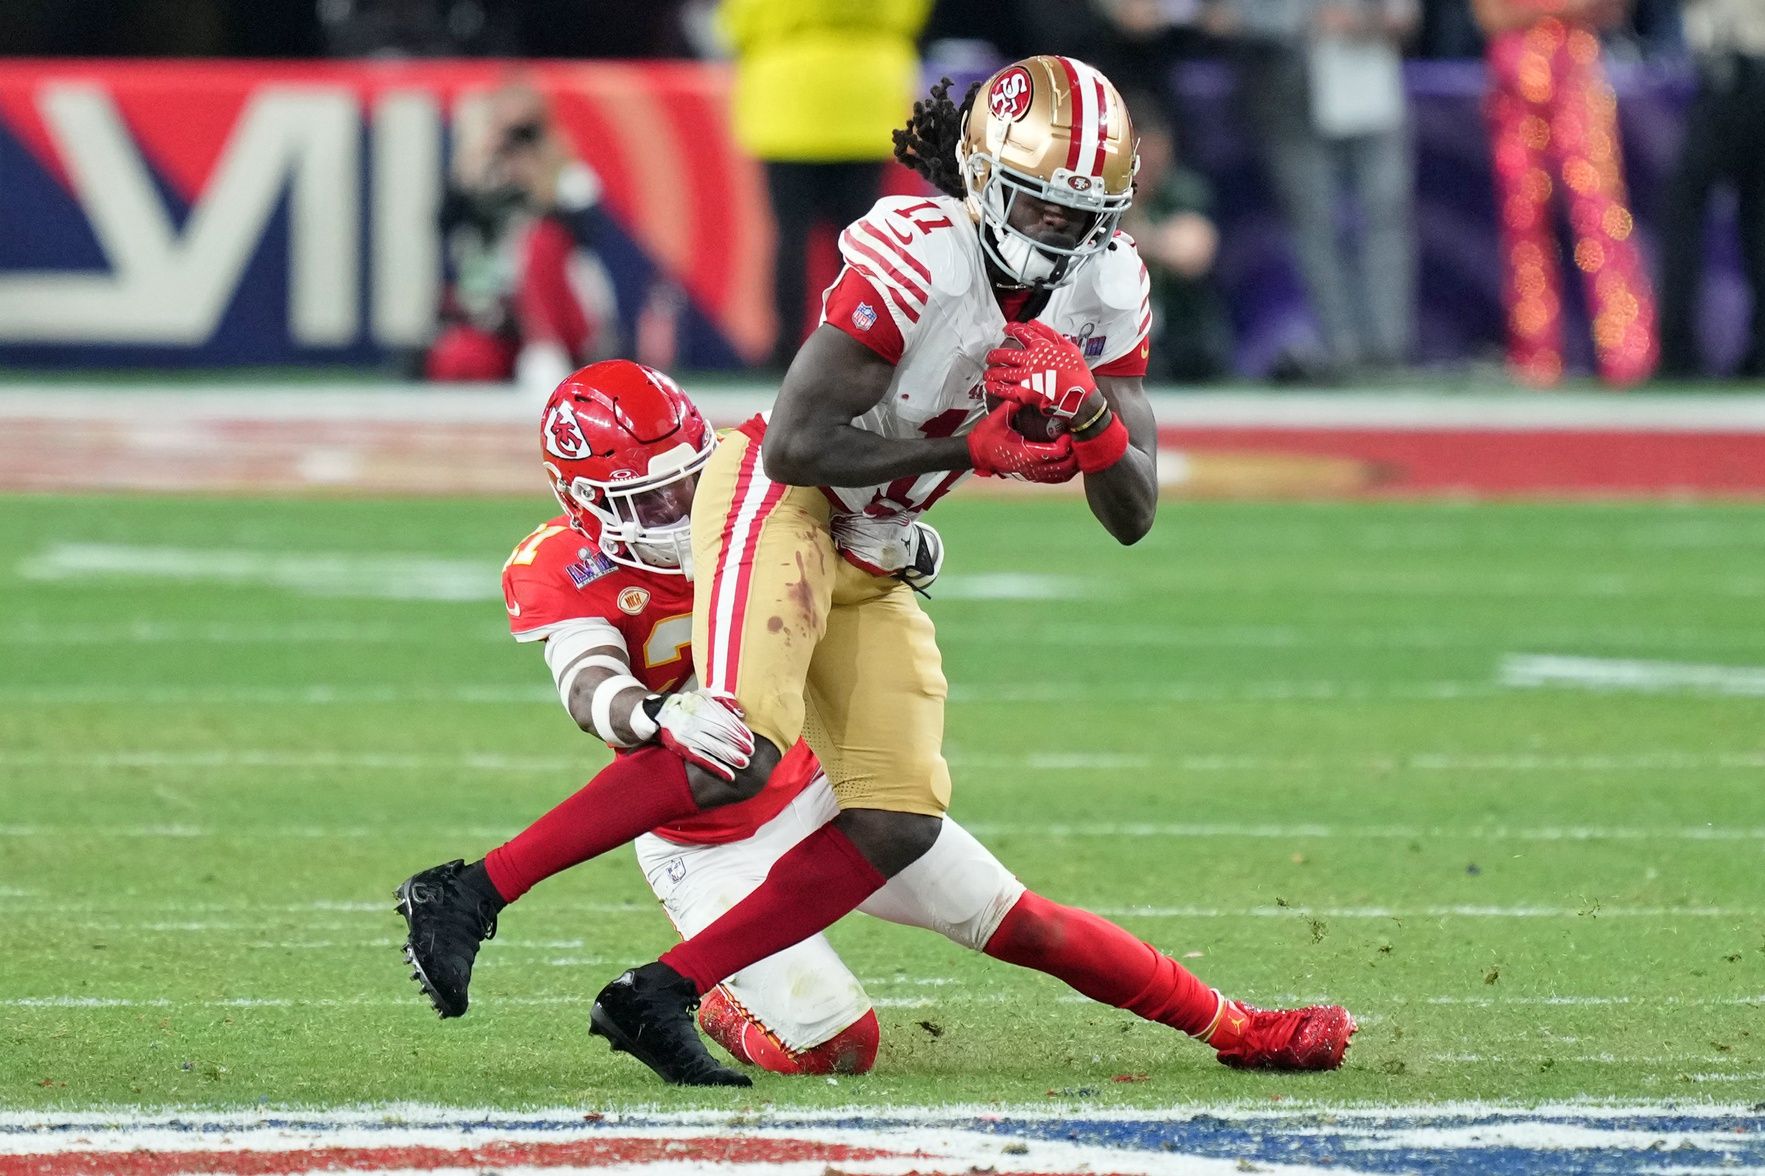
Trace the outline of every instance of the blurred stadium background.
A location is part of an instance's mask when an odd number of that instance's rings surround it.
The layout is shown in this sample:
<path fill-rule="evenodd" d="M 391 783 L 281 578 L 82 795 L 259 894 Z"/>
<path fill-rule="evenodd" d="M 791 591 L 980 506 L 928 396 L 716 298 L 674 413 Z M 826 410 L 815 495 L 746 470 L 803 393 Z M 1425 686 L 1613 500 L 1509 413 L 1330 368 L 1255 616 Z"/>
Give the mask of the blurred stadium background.
<path fill-rule="evenodd" d="M 551 381 L 580 359 L 624 353 L 674 371 L 721 425 L 764 407 L 835 266 L 834 224 L 805 229 L 798 164 L 858 163 L 878 191 L 918 191 L 881 142 L 861 161 L 755 145 L 770 131 L 839 120 L 843 104 L 796 93 L 730 33 L 744 19 L 764 45 L 824 22 L 836 72 L 854 45 L 882 54 L 884 126 L 941 76 L 964 85 L 1023 53 L 1070 52 L 1110 71 L 1174 165 L 1149 175 L 1138 237 L 1162 268 L 1155 402 L 1170 496 L 1279 502 L 1171 507 L 1147 546 L 1097 557 L 1075 500 L 952 503 L 952 583 L 969 547 L 976 587 L 938 604 L 954 681 L 976 684 L 951 733 L 978 823 L 1001 831 L 1003 850 L 1169 944 L 1206 946 L 1226 981 L 1372 1008 L 1340 1088 L 1162 1075 L 1162 1046 L 1136 1035 L 1120 1076 L 1073 1031 L 1048 1056 L 1019 1057 L 1018 1006 L 956 1014 L 972 1054 L 937 1056 L 917 989 L 885 1021 L 899 1082 L 869 1089 L 896 1102 L 1076 1097 L 1133 1106 L 1294 1098 L 1378 1105 L 1449 1099 L 1748 1102 L 1761 1077 L 1759 894 L 1764 673 L 1765 315 L 1751 304 L 1765 273 L 1765 0 L 1644 0 L 1539 6 L 1463 0 L 873 0 L 9 0 L 0 19 L 0 657 L 0 895 L 35 935 L 0 986 L 15 1049 L 0 1065 L 0 1108 L 471 1099 L 401 1070 L 417 1000 L 400 991 L 379 891 L 460 839 L 518 825 L 576 777 L 542 680 L 495 636 L 496 561 L 549 508 L 533 459 L 533 415 Z M 1366 52 L 1344 90 L 1307 96 L 1383 141 L 1401 188 L 1328 203 L 1325 235 L 1343 234 L 1363 317 L 1398 299 L 1397 345 L 1344 345 L 1314 259 L 1320 238 L 1280 181 L 1304 134 L 1258 110 L 1271 61 L 1316 59 L 1328 23 Z M 600 1060 L 560 1078 L 542 1043 L 599 957 L 570 956 L 571 974 L 492 972 L 491 991 L 531 1004 L 501 1027 L 526 1051 L 480 1093 L 492 1105 L 533 1105 L 553 1092 L 641 1106 L 654 1092 Z M 1018 702 L 1064 688 L 1033 646 L 1044 611 L 1092 604 L 1115 600 L 1066 672 L 1087 697 L 1085 747 L 1030 745 Z M 1485 117 L 1508 84 L 1531 102 L 1580 85 L 1583 155 L 1551 164 L 1526 155 L 1569 124 Z M 1070 804 L 1069 773 L 1131 783 L 1132 813 L 1086 793 L 1082 830 L 1142 822 L 1125 851 L 1100 834 L 1037 832 Z M 563 892 L 619 895 L 619 939 L 666 935 L 624 861 Z M 1529 74 L 1500 51 L 1512 29 L 1566 44 L 1610 79 Z M 983 980 L 979 966 L 862 931 L 856 959 Z M 1551 1170 L 1556 1161 L 1451 1149 L 1382 1159 L 1444 1171 Z M 479 778 L 508 731 L 556 756 L 512 769 L 520 789 L 486 792 Z M 236 776 L 271 771 L 300 781 L 326 813 L 249 798 Z M 156 981 L 87 956 L 138 931 L 133 959 L 187 961 Z M 276 937 L 367 954 L 233 965 Z M 334 856 L 283 839 L 327 816 L 353 830 Z M 166 1075 L 138 1037 L 170 1005 L 159 1035 L 196 1060 Z M 1183 1138 L 1201 1154 L 1279 1161 L 1276 1144 Z M 457 792 L 433 823 L 393 819 L 438 781 Z M 564 944 L 583 936 L 582 905 L 534 916 Z M 1593 221 L 1572 201 L 1537 228 L 1552 198 L 1617 193 Z M 452 1038 L 440 1061 L 470 1070 L 488 1038 Z M 257 857 L 320 900 L 304 907 L 252 867 Z M 1698 1141 L 1683 1163 L 1765 1161 Z M 1300 1159 L 1342 1167 L 1361 1153 L 1314 1141 Z M 1562 1130 L 1606 1131 L 1647 1157 L 1622 1118 Z M 802 300 L 780 306 L 774 275 L 797 267 Z M 326 992 L 328 1026 L 286 1017 Z M 1214 815 L 1159 805 L 1218 791 Z M 238 1001 L 238 1035 L 201 1009 Z M 838 1106 L 865 1088 L 786 1096 Z M 994 1087 L 972 1073 L 989 1056 L 1010 1074 Z M 1007 629 L 1028 652 L 987 655 Z M 296 706 L 300 732 L 258 709 Z"/>
<path fill-rule="evenodd" d="M 1756 377 L 1765 358 L 1744 264 L 1764 269 L 1765 182 L 1743 169 L 1760 121 L 1712 112 L 1713 75 L 1738 68 L 1742 92 L 1762 73 L 1756 0 L 1652 0 L 1592 16 L 1616 95 L 1618 142 L 1587 147 L 1587 161 L 1621 160 L 1630 197 L 1597 229 L 1551 211 L 1568 275 L 1503 270 L 1524 242 L 1507 236 L 1485 101 L 1492 82 L 1469 0 L 1379 0 L 1376 42 L 1403 57 L 1398 107 L 1358 114 L 1396 147 L 1403 200 L 1365 190 L 1344 155 L 1338 269 L 1301 266 L 1316 225 L 1277 195 L 1294 134 L 1257 112 L 1268 63 L 1300 46 L 1250 36 L 1237 0 L 1111 0 L 973 5 L 896 0 L 860 18 L 815 3 L 640 3 L 353 0 L 272 3 L 95 1 L 8 5 L 0 79 L 0 356 L 10 489 L 74 488 L 93 479 L 164 488 L 254 483 L 393 486 L 402 476 L 379 447 L 447 443 L 433 430 L 464 429 L 474 456 L 462 487 L 519 487 L 522 414 L 574 361 L 630 353 L 716 392 L 722 421 L 765 401 L 835 266 L 834 225 L 812 221 L 783 187 L 794 153 L 817 165 L 858 127 L 892 124 L 910 95 L 943 75 L 963 86 L 1017 53 L 1054 49 L 1092 57 L 1121 82 L 1151 144 L 1137 229 L 1159 284 L 1156 380 L 1174 480 L 1201 492 L 1756 493 L 1765 487 Z M 800 91 L 825 75 L 791 57 L 794 26 L 843 20 L 834 55 L 882 55 L 883 92 L 805 106 Z M 1593 354 L 1608 285 L 1639 325 L 1635 362 L 1613 374 Z M 1522 166 L 1519 182 L 1548 199 L 1591 184 L 1543 159 Z M 894 192 L 918 185 L 876 142 L 857 183 Z M 1528 315 L 1560 321 L 1560 348 L 1529 352 L 1506 329 Z M 97 389 L 161 393 L 142 414 L 85 411 Z M 128 461 L 66 461 L 92 428 Z M 1602 254 L 1637 242 L 1646 268 L 1628 275 Z M 1333 287 L 1350 314 L 1395 320 L 1393 329 L 1342 327 Z M 426 427 L 406 433 L 320 422 L 363 417 Z M 314 418 L 295 431 L 250 427 L 262 414 Z M 774 263 L 801 304 L 775 308 Z M 1322 0 L 1286 0 L 1277 9 L 1311 13 Z M 731 64 L 732 27 L 748 56 Z"/>

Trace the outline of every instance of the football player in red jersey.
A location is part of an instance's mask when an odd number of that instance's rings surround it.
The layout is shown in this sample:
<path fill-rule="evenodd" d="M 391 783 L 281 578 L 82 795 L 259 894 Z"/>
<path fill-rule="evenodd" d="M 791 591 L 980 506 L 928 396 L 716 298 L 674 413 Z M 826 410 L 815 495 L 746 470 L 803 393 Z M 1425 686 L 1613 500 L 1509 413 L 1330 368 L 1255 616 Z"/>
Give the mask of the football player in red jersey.
<path fill-rule="evenodd" d="M 690 644 L 691 574 L 688 509 L 711 434 L 691 401 L 665 375 L 624 360 L 583 368 L 555 391 L 541 421 L 545 468 L 565 512 L 523 538 L 503 568 L 505 603 L 516 640 L 541 644 L 566 708 L 578 725 L 606 740 L 619 754 L 607 771 L 621 787 L 643 788 L 631 766 L 670 767 L 658 755 L 720 779 L 733 776 L 752 750 L 752 736 L 724 700 L 695 688 Z M 1339 1064 L 1348 1037 L 1303 1041 L 1297 1031 L 1309 1012 L 1263 1013 L 1222 997 L 1174 961 L 1110 922 L 1031 893 L 964 829 L 946 817 L 930 850 L 858 908 L 879 918 L 938 931 L 962 946 L 1057 976 L 1087 995 L 1207 1040 L 1227 1065 L 1323 1069 Z M 635 842 L 646 878 L 682 935 L 697 933 L 759 885 L 778 858 L 838 814 L 837 800 L 806 743 L 790 748 L 759 794 L 729 803 L 685 808 Z M 399 907 L 411 930 L 405 949 L 417 979 L 443 1018 L 465 1013 L 472 962 L 502 908 L 541 879 L 604 850 L 595 804 L 609 799 L 599 776 L 581 792 L 477 863 L 453 862 L 421 872 L 399 887 Z M 706 1032 L 739 1059 L 782 1073 L 863 1072 L 874 1061 L 880 1030 L 864 988 L 819 934 L 738 972 L 705 995 L 700 1018 Z M 923 589 L 939 570 L 934 557 L 903 575 Z M 922 552 L 941 552 L 935 533 L 919 523 Z M 746 1080 L 722 1067 L 699 1076 L 712 1081 Z"/>

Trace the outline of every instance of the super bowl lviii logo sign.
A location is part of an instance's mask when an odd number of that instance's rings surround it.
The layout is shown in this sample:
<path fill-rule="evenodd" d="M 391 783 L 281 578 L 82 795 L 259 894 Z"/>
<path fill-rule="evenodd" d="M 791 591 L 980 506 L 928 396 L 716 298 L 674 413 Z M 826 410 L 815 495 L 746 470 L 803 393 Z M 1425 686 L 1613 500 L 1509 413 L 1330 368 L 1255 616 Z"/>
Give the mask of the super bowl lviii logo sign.
<path fill-rule="evenodd" d="M 15 63 L 0 64 L 0 359 L 20 364 L 367 362 L 430 340 L 447 273 L 438 220 L 456 118 L 508 76 L 494 65 Z M 606 69 L 541 67 L 535 74 L 571 147 L 601 175 L 605 193 L 596 243 L 613 278 L 622 312 L 634 312 L 657 281 L 686 294 L 683 341 L 709 367 L 761 352 L 771 328 L 750 287 L 754 272 L 766 273 L 766 230 L 752 167 L 727 144 L 722 76 L 610 64 Z M 694 184 L 720 184 L 714 199 Z"/>

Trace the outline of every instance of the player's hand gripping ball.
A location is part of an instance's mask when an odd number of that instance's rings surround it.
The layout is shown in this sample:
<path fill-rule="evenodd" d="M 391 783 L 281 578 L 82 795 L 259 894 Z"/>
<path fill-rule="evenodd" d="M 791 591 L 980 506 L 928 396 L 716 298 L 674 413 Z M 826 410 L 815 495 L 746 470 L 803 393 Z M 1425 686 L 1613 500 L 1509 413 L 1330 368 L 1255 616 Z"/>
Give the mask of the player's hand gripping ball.
<path fill-rule="evenodd" d="M 1028 440 L 1047 443 L 1069 431 L 1069 424 L 1066 419 L 1047 415 L 1034 408 L 1020 407 L 1009 417 L 1011 429 Z M 991 412 L 1006 401 L 988 392 L 985 399 L 987 410 Z"/>
<path fill-rule="evenodd" d="M 1021 421 L 1028 437 L 1042 440 L 1065 433 L 1087 402 L 1097 394 L 1096 384 L 1077 345 L 1044 322 L 1008 322 L 1001 345 L 986 354 L 985 388 L 990 397 L 1015 402 L 1027 410 Z M 1031 414 L 1047 418 L 1040 422 L 1031 421 Z"/>
<path fill-rule="evenodd" d="M 978 474 L 1048 484 L 1069 481 L 1080 472 L 1072 438 L 1063 434 L 1048 442 L 1030 440 L 1014 429 L 1010 423 L 1011 405 L 1003 401 L 973 427 L 966 437 L 972 466 Z"/>
<path fill-rule="evenodd" d="M 1010 417 L 1011 429 L 1029 440 L 1043 442 L 1051 441 L 1069 430 L 1070 418 L 1048 414 L 1035 405 L 1027 405 L 1014 397 L 1013 401 L 1021 406 Z M 991 391 L 992 379 L 988 380 L 989 387 L 985 397 L 986 408 L 990 413 L 1007 400 Z M 1024 344 L 1008 333 L 996 351 L 1009 350 L 1023 350 Z"/>

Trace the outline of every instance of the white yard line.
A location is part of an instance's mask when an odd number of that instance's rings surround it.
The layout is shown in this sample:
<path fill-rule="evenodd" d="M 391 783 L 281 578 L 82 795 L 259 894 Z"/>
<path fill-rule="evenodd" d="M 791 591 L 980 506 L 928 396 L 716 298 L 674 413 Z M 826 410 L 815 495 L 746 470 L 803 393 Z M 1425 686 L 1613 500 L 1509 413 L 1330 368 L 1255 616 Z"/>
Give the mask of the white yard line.
<path fill-rule="evenodd" d="M 234 686 L 84 685 L 0 686 L 0 703 L 13 706 L 172 705 L 335 705 L 447 703 L 556 703 L 556 692 L 539 686 L 518 686 L 500 683 L 406 684 L 378 683 L 310 683 L 294 687 L 245 684 Z M 1117 681 L 1084 686 L 1088 701 L 1135 703 L 1275 701 L 1287 702 L 1382 701 L 1444 701 L 1500 695 L 1506 690 L 1495 682 L 1464 680 L 1381 682 L 1316 679 L 1283 679 L 1239 684 Z M 1073 685 L 1042 683 L 956 686 L 950 692 L 951 704 L 1002 704 L 1071 701 Z"/>
<path fill-rule="evenodd" d="M 135 582 L 158 581 L 275 587 L 310 596 L 436 601 L 473 601 L 495 598 L 501 593 L 495 561 L 439 558 L 421 553 L 368 553 L 345 551 L 254 551 L 232 548 L 211 549 L 96 543 L 56 542 L 21 559 L 15 570 L 21 579 L 44 582 L 90 582 L 107 577 Z"/>
<path fill-rule="evenodd" d="M 1714 770 L 1765 770 L 1765 749 L 1704 750 L 1650 749 L 1604 754 L 1477 753 L 1413 752 L 1407 754 L 1328 757 L 1188 754 L 1164 756 L 1148 753 L 1097 751 L 968 752 L 948 747 L 947 760 L 959 770 L 1098 771 L 1158 770 L 1165 773 L 1290 775 L 1329 772 L 1396 773 L 1558 773 L 1703 772 Z M 207 749 L 125 749 L 87 753 L 58 750 L 0 750 L 0 767 L 98 771 L 143 769 L 453 771 L 520 774 L 578 773 L 597 768 L 602 752 L 587 748 L 582 756 L 523 756 L 489 752 L 422 753 L 398 751 L 317 751 L 270 748 L 211 748 Z M 1127 823 L 1094 826 L 1101 830 L 1204 830 L 1215 827 L 1203 824 Z M 1254 828 L 1327 829 L 1322 826 L 1250 826 Z M 1416 835 L 1407 829 L 1384 836 Z M 1083 828 L 1057 825 L 1037 828 Z M 1313 835 L 1336 836 L 1333 830 Z"/>
<path fill-rule="evenodd" d="M 1757 919 L 1765 915 L 1765 907 L 1603 905 L 1595 900 L 1583 906 L 1455 904 L 1408 907 L 1362 906 L 1263 905 L 1239 907 L 1127 905 L 1089 907 L 1094 913 L 1110 918 L 1224 919 L 1229 920 L 1298 918 L 1399 921 L 1456 918 L 1504 920 L 1600 919 Z M 178 904 L 145 902 L 138 905 L 17 902 L 8 913 L 19 918 L 38 915 L 74 922 L 77 915 L 128 912 L 166 916 L 207 913 L 236 916 L 232 919 L 172 918 L 149 921 L 78 922 L 83 929 L 205 933 L 218 930 L 257 929 L 260 925 L 242 917 L 272 914 L 363 915 L 377 918 L 392 915 L 391 900 L 323 906 Z M 556 914 L 619 915 L 647 911 L 650 904 L 592 903 L 550 903 L 546 909 Z M 347 919 L 303 923 L 303 930 L 323 926 L 347 927 Z"/>
<path fill-rule="evenodd" d="M 199 705 L 284 706 L 288 705 L 353 706 L 382 704 L 403 706 L 427 703 L 557 705 L 557 692 L 550 688 L 489 683 L 419 685 L 312 683 L 295 687 L 253 685 L 189 687 L 143 686 L 0 686 L 0 702 L 10 706 Z"/>
<path fill-rule="evenodd" d="M 1593 921 L 1604 918 L 1641 919 L 1713 918 L 1754 919 L 1765 914 L 1765 907 L 1674 907 L 1610 906 L 1593 903 L 1582 907 L 1537 905 L 1511 906 L 1461 904 L 1402 908 L 1377 906 L 1353 907 L 1278 905 L 1228 909 L 1199 906 L 1100 906 L 1087 908 L 1107 918 L 1189 918 L 1196 919 L 1287 918 L 1291 917 L 1356 920 L 1404 920 L 1450 918 L 1496 919 L 1546 919 L 1583 918 Z"/>
<path fill-rule="evenodd" d="M 461 1139 L 557 1138 L 594 1130 L 671 1135 L 692 1128 L 740 1130 L 728 1110 L 674 1111 L 654 1107 L 604 1113 L 587 1128 L 581 1105 L 523 1110 L 397 1103 L 336 1108 L 264 1107 L 240 1112 L 181 1107 L 150 1109 L 128 1106 L 71 1110 L 0 1111 L 0 1155 L 77 1150 L 202 1149 L 224 1136 L 240 1147 L 265 1147 L 266 1137 L 286 1146 L 412 1146 L 456 1143 Z M 748 1131 L 866 1119 L 879 1124 L 967 1122 L 980 1118 L 1063 1125 L 1075 1115 L 1107 1123 L 1187 1123 L 1200 1114 L 1232 1125 L 1308 1133 L 1337 1128 L 1359 1134 L 1370 1128 L 1470 1122 L 1488 1129 L 1505 1125 L 1560 1125 L 1571 1130 L 1598 1123 L 1615 1128 L 1666 1119 L 1724 1129 L 1729 1120 L 1756 1121 L 1752 1101 L 1716 1103 L 1678 1099 L 1660 1102 L 1592 1098 L 1532 1105 L 1511 1101 L 1355 1104 L 1315 1097 L 1291 1096 L 1275 1107 L 1260 1088 L 1240 1098 L 1154 1109 L 1117 1108 L 1043 1100 L 1033 1104 L 952 1104 L 933 1107 L 868 1103 L 820 1108 L 759 1107 L 741 1112 Z M 1742 1080 L 1756 1075 L 1719 1072 L 1692 1074 L 1693 1079 Z M 1117 1150 L 1101 1168 L 1114 1170 L 1132 1154 Z M 1644 1148 L 1662 1137 L 1651 1132 Z"/>
<path fill-rule="evenodd" d="M 1515 688 L 1572 687 L 1595 691 L 1660 693 L 1665 692 L 1685 692 L 1743 696 L 1765 696 L 1765 666 L 1738 666 L 1543 654 L 1513 653 L 1502 658 L 1497 672 L 1501 684 Z"/>
<path fill-rule="evenodd" d="M 1122 838 L 1316 840 L 1441 840 L 1579 842 L 1622 841 L 1649 841 L 1740 842 L 1765 840 L 1765 827 L 1670 826 L 1652 827 L 1581 826 L 1447 826 L 1191 823 L 1018 824 L 986 821 L 964 824 L 972 833 L 982 837 L 1009 836 L 1061 838 Z"/>
<path fill-rule="evenodd" d="M 284 1009 L 405 1006 L 422 1002 L 413 985 L 409 994 L 350 997 L 244 997 L 198 1000 L 77 996 L 51 996 L 0 998 L 0 1007 L 71 1009 L 197 1008 L 243 1008 Z M 919 1008 L 950 1005 L 1009 1004 L 1021 998 L 1005 993 L 973 993 L 938 997 L 910 997 L 872 998 L 872 1004 L 882 1008 Z M 500 996 L 484 999 L 490 1004 L 539 1007 L 578 1005 L 590 1003 L 592 993 L 545 996 Z M 606 962 L 594 959 L 564 960 L 560 966 L 610 966 Z"/>
<path fill-rule="evenodd" d="M 1003 601 L 1097 600 L 1119 594 L 1109 584 L 1077 576 L 1027 572 L 976 572 L 938 582 L 937 595 L 940 600 Z"/>
<path fill-rule="evenodd" d="M 1249 579 L 1232 567 L 1192 562 L 1161 571 L 1157 582 L 1125 582 L 1118 586 L 1116 597 L 1158 600 L 1206 595 L 1225 595 L 1237 598 L 1266 598 L 1297 593 L 1312 597 L 1419 598 L 1474 602 L 1480 609 L 1497 600 L 1650 599 L 1755 599 L 1765 596 L 1765 576 L 1731 573 L 1708 577 L 1688 577 L 1664 571 L 1546 573 L 1515 570 L 1433 570 L 1420 566 L 1409 569 L 1332 569 L 1279 573 Z"/>
<path fill-rule="evenodd" d="M 1434 1005 L 1479 1007 L 1534 1006 L 1618 1006 L 1691 1005 L 1740 1006 L 1765 1005 L 1765 992 L 1748 996 L 1711 998 L 1661 997 L 1637 997 L 1629 995 L 1461 996 L 1445 995 L 1422 997 L 1399 995 L 1386 998 L 1407 1003 L 1424 1003 Z"/>
<path fill-rule="evenodd" d="M 1714 647 L 1726 650 L 1765 648 L 1765 630 L 1726 630 L 1717 628 L 1569 627 L 1515 631 L 1507 629 L 1465 632 L 1432 627 L 1223 625 L 1162 624 L 1151 626 L 1080 625 L 1062 630 L 1068 639 L 1089 646 L 1131 646 L 1136 648 L 1329 649 L 1346 647 L 1379 650 L 1489 649 L 1503 644 L 1622 647 L 1673 645 Z M 434 642 L 434 627 L 376 622 L 200 622 L 143 617 L 69 622 L 26 621 L 0 625 L 0 644 L 21 646 L 397 644 Z M 507 629 L 498 624 L 451 626 L 448 639 L 498 645 L 510 640 Z M 953 629 L 938 634 L 941 645 L 998 643 L 999 633 Z M 990 620 L 993 629 L 1039 631 L 1041 621 L 1019 625 L 1007 616 Z M 979 587 L 967 587 L 953 598 L 986 596 L 984 579 Z"/>
<path fill-rule="evenodd" d="M 1078 689 L 1089 702 L 1157 703 L 1190 702 L 1194 703 L 1259 701 L 1278 702 L 1452 701 L 1501 695 L 1506 690 L 1495 682 L 1451 679 L 1392 681 L 1320 679 L 1280 679 L 1237 683 L 1156 681 L 1152 682 L 1112 681 L 1075 686 L 1072 682 L 1032 682 L 1016 684 L 954 684 L 948 699 L 953 704 L 1069 703 Z"/>
<path fill-rule="evenodd" d="M 1064 626 L 1063 638 L 1084 646 L 1125 646 L 1137 649 L 1238 649 L 1293 650 L 1353 648 L 1375 650 L 1485 650 L 1505 645 L 1625 647 L 1671 645 L 1711 646 L 1727 650 L 1738 648 L 1765 648 L 1765 631 L 1698 628 L 1591 627 L 1520 630 L 1496 624 L 1465 630 L 1431 627 L 1339 626 L 1320 623 L 1317 627 L 1159 624 Z M 1035 620 L 1020 624 L 1010 617 L 991 617 L 985 627 L 939 630 L 940 645 L 998 645 L 1001 632 L 1012 632 L 1014 641 L 1038 639 L 1046 623 Z"/>
<path fill-rule="evenodd" d="M 970 832 L 982 838 L 1209 840 L 1338 841 L 1440 841 L 1581 843 L 1673 841 L 1723 843 L 1765 841 L 1765 827 L 1583 827 L 1579 826 L 1495 827 L 1143 823 L 1039 824 L 982 821 L 963 823 Z M 514 826 L 434 827 L 344 827 L 280 825 L 260 828 L 147 823 L 136 825 L 0 825 L 0 838 L 126 838 L 157 839 L 215 838 L 277 840 L 369 840 L 407 837 L 413 833 L 465 843 L 505 839 Z M 0 888 L 0 896 L 18 896 L 34 892 Z"/>
<path fill-rule="evenodd" d="M 361 622 L 190 622 L 144 618 L 133 620 L 101 620 L 51 623 L 29 622 L 0 625 L 0 645 L 32 646 L 197 645 L 265 645 L 434 643 L 436 635 L 435 627 Z M 463 640 L 499 644 L 510 640 L 507 629 L 494 625 L 450 626 L 447 636 L 450 643 Z"/>
<path fill-rule="evenodd" d="M 1458 1052 L 1448 1051 L 1422 1054 L 1422 1060 L 1442 1064 L 1496 1064 L 1530 1068 L 1534 1072 L 1541 1062 L 1610 1065 L 1676 1065 L 1690 1062 L 1707 1065 L 1727 1060 L 1736 1064 L 1753 1065 L 1755 1060 L 1738 1058 L 1727 1059 L 1715 1049 L 1654 1054 L 1618 1054 L 1607 1052 L 1572 1054 L 1555 1053 L 1545 1041 L 1536 1052 L 1510 1053 Z"/>

